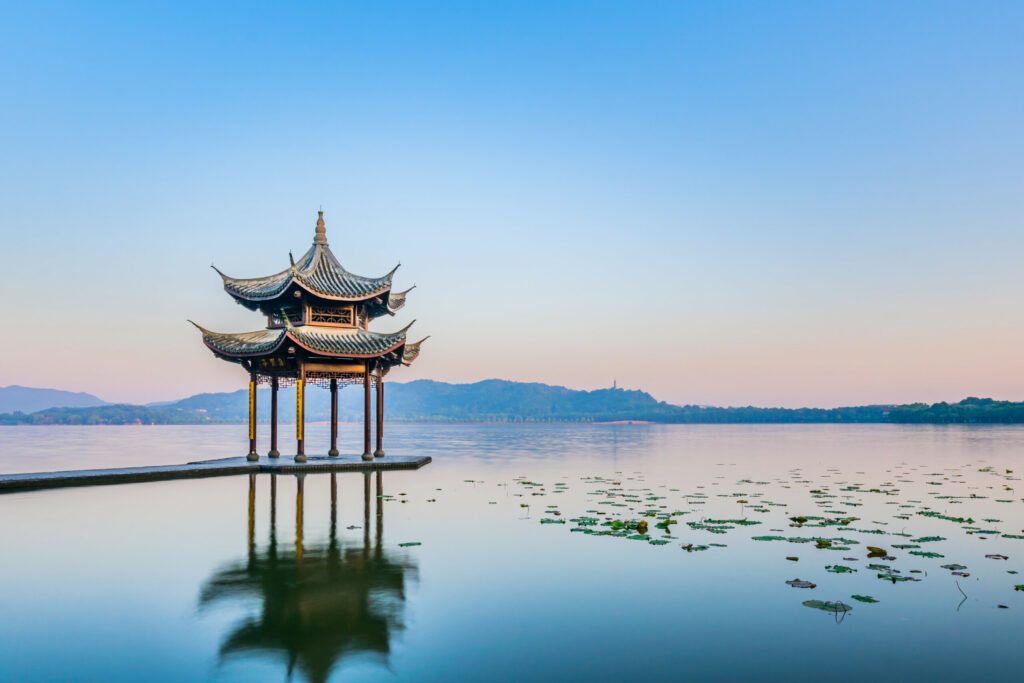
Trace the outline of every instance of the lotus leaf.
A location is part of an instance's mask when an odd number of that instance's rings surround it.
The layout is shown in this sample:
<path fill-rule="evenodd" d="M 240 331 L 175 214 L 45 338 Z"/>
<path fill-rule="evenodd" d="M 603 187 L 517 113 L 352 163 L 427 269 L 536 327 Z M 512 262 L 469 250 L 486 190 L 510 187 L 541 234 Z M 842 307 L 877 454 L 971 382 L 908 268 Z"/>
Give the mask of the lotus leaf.
<path fill-rule="evenodd" d="M 807 600 L 802 603 L 804 606 L 832 613 L 845 613 L 853 610 L 853 608 L 849 605 L 838 601 L 834 602 L 830 601 L 812 600 Z"/>

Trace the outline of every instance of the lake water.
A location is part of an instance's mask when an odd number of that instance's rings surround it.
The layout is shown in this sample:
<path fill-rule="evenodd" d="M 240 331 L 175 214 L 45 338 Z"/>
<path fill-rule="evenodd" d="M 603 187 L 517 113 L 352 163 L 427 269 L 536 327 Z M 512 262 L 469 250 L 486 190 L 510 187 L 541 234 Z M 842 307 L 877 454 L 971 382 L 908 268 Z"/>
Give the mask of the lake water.
<path fill-rule="evenodd" d="M 281 681 L 364 681 L 903 680 L 1020 681 L 1024 664 L 1024 591 L 1024 537 L 1024 428 L 899 426 L 393 425 L 385 441 L 389 454 L 427 453 L 435 462 L 419 471 L 368 475 L 244 476 L 0 495 L 0 681 Z M 0 427 L 0 473 L 168 463 L 241 454 L 246 449 L 245 427 Z M 359 450 L 360 429 L 349 424 L 341 430 L 348 453 Z M 326 427 L 308 429 L 309 450 L 326 449 Z M 619 529 L 609 521 L 649 522 L 648 534 Z M 885 557 L 868 558 L 867 546 L 877 546 Z M 815 588 L 791 587 L 793 578 L 811 582 Z"/>

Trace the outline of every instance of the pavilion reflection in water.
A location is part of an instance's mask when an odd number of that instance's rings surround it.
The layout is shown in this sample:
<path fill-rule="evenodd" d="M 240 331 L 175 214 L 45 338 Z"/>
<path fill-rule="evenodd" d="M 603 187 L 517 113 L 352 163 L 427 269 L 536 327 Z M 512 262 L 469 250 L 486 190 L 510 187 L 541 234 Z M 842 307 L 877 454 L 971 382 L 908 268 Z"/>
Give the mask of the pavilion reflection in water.
<path fill-rule="evenodd" d="M 270 475 L 270 538 L 265 548 L 258 548 L 255 537 L 256 495 L 256 475 L 249 475 L 248 558 L 220 569 L 202 586 L 200 608 L 232 601 L 247 605 L 254 599 L 260 604 L 257 611 L 234 624 L 220 646 L 220 661 L 235 657 L 278 657 L 285 662 L 289 678 L 297 668 L 311 683 L 326 681 L 334 668 L 346 658 L 371 656 L 386 662 L 392 636 L 402 629 L 407 581 L 415 578 L 417 568 L 407 557 L 391 555 L 382 548 L 383 522 L 382 472 L 376 475 L 375 532 L 371 535 L 371 472 L 363 473 L 363 508 L 362 543 L 346 544 L 337 540 L 338 475 L 330 473 L 330 528 L 327 543 L 309 544 L 303 536 L 305 474 L 296 475 L 295 543 L 280 545 L 277 540 L 277 474 Z M 312 481 L 326 480 L 313 475 Z"/>

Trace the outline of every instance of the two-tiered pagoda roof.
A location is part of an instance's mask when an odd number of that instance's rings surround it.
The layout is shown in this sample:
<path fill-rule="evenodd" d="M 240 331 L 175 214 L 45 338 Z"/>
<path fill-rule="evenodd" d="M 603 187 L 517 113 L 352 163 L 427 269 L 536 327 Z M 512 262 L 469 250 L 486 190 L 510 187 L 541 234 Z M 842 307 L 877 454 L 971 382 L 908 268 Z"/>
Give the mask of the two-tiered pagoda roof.
<path fill-rule="evenodd" d="M 267 329 L 236 333 L 214 332 L 196 324 L 208 348 L 221 358 L 243 364 L 257 370 L 276 368 L 275 374 L 288 374 L 281 369 L 295 368 L 299 355 L 308 360 L 327 361 L 376 359 L 376 367 L 385 371 L 394 365 L 411 363 L 418 355 L 422 341 L 407 344 L 406 334 L 411 324 L 393 333 L 372 332 L 368 328 L 370 320 L 385 314 L 392 315 L 404 305 L 411 288 L 400 292 L 392 292 L 392 281 L 398 266 L 383 276 L 374 278 L 354 274 L 345 269 L 329 248 L 322 210 L 318 217 L 313 245 L 288 268 L 272 275 L 253 278 L 235 278 L 215 269 L 222 276 L 225 291 L 240 304 L 269 316 Z M 257 362 L 269 358 L 279 358 L 286 363 Z"/>

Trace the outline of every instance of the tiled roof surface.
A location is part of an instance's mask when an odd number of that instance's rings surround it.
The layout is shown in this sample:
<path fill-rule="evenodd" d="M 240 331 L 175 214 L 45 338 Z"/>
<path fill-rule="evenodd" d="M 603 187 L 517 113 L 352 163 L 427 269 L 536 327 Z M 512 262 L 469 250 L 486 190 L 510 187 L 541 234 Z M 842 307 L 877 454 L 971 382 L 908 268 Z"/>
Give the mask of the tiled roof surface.
<path fill-rule="evenodd" d="M 286 292 L 293 283 L 315 295 L 329 299 L 345 301 L 359 301 L 378 296 L 386 301 L 391 288 L 392 279 L 397 267 L 382 277 L 370 278 L 348 272 L 333 254 L 328 245 L 321 211 L 313 245 L 289 268 L 269 276 L 253 278 L 237 278 L 231 277 L 216 269 L 223 279 L 225 290 L 234 297 L 251 302 L 258 302 L 276 299 Z M 389 302 L 391 310 L 397 310 L 404 302 L 405 291 L 401 294 L 399 302 Z"/>
<path fill-rule="evenodd" d="M 204 343 L 216 353 L 231 357 L 246 357 L 267 355 L 275 351 L 286 337 L 307 350 L 320 355 L 345 358 L 350 357 L 355 358 L 376 357 L 405 346 L 407 327 L 394 333 L 379 333 L 356 328 L 343 328 L 308 325 L 275 330 L 271 329 L 239 333 L 225 333 L 213 332 L 196 325 L 202 334 Z M 405 361 L 411 362 L 407 349 Z M 417 343 L 413 356 L 417 355 L 419 347 Z"/>
<path fill-rule="evenodd" d="M 314 244 L 291 268 L 269 276 L 256 278 L 233 278 L 220 272 L 226 291 L 233 296 L 249 301 L 263 301 L 272 300 L 284 294 L 293 283 L 314 294 L 329 299 L 351 301 L 357 301 L 385 294 L 390 290 L 394 270 L 379 278 L 369 278 L 350 273 L 340 264 L 327 245 Z"/>

